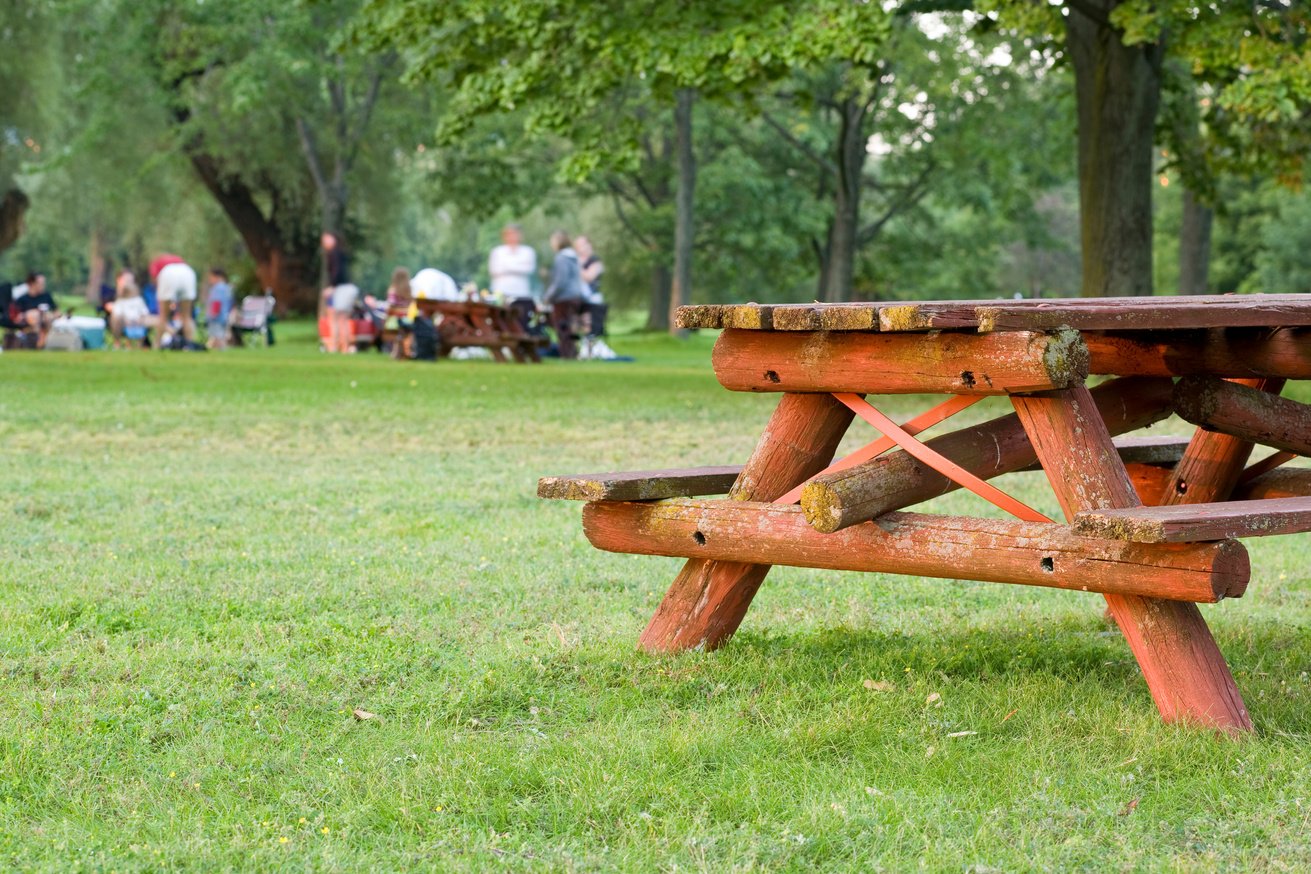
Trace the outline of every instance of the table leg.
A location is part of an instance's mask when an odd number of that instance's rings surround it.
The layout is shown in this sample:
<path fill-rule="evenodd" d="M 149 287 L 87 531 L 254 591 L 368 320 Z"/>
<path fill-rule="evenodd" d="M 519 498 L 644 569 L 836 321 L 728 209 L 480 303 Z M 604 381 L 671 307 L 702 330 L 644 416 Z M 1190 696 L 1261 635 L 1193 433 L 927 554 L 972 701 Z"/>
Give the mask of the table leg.
<path fill-rule="evenodd" d="M 1201 503 L 1228 500 L 1241 475 L 1254 445 L 1240 438 L 1198 428 L 1163 491 L 1161 503 L 1167 505 Z M 1277 394 L 1282 390 L 1285 380 L 1281 379 L 1243 379 L 1234 381 L 1240 384 Z"/>
<path fill-rule="evenodd" d="M 1106 595 L 1107 604 L 1139 664 L 1150 691 L 1165 722 L 1190 722 L 1234 733 L 1251 730 L 1251 722 L 1233 678 L 1196 604 L 1134 596 Z M 1086 386 L 1011 398 L 1068 519 L 1081 510 L 1140 506 L 1140 502 Z"/>
<path fill-rule="evenodd" d="M 727 641 L 738 628 L 755 594 L 769 570 L 769 565 L 691 559 L 683 566 L 639 641 L 640 648 L 654 653 L 698 648 L 713 649 Z M 828 394 L 784 394 L 751 456 L 729 494 L 730 499 L 769 502 L 828 466 L 853 417 L 852 411 Z"/>

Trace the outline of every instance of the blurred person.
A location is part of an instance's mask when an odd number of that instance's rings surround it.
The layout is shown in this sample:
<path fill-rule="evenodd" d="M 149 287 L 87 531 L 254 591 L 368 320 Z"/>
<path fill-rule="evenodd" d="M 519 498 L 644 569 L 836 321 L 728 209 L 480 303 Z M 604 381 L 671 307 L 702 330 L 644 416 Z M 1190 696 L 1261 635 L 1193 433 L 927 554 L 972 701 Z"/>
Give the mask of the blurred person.
<path fill-rule="evenodd" d="M 327 351 L 342 354 L 356 351 L 352 340 L 351 317 L 359 295 L 358 287 L 350 283 L 348 265 L 349 258 L 336 234 L 325 230 L 320 238 L 326 281 L 323 296 L 329 310 L 331 331 Z"/>
<path fill-rule="evenodd" d="M 207 277 L 208 285 L 205 304 L 207 335 L 207 345 L 212 349 L 221 350 L 227 347 L 228 326 L 233 305 L 233 292 L 229 282 L 229 278 L 224 269 L 220 267 L 212 267 Z"/>
<path fill-rule="evenodd" d="M 605 268 L 603 262 L 596 254 L 587 236 L 578 236 L 572 241 L 580 262 L 580 270 L 584 285 L 584 298 L 582 306 L 581 331 L 583 338 L 581 358 L 613 358 L 615 354 L 601 337 L 605 334 L 608 309 L 600 290 L 600 280 Z"/>
<path fill-rule="evenodd" d="M 56 304 L 48 290 L 44 274 L 37 272 L 30 272 L 24 283 L 14 288 L 14 302 L 20 313 L 20 321 L 37 333 L 37 349 L 43 349 L 48 338 L 50 327 L 59 314 Z M 20 288 L 23 292 L 20 298 L 18 293 Z"/>
<path fill-rule="evenodd" d="M 501 232 L 502 245 L 495 247 L 489 255 L 489 269 L 492 293 L 500 297 L 502 304 L 514 310 L 527 330 L 537 306 L 532 296 L 531 279 L 537 268 L 537 258 L 535 250 L 522 243 L 522 228 L 514 223 L 505 225 Z"/>
<path fill-rule="evenodd" d="M 386 296 L 386 304 L 388 308 L 395 307 L 407 308 L 413 299 L 413 293 L 410 275 L 408 269 L 402 266 L 398 266 L 393 271 Z"/>
<path fill-rule="evenodd" d="M 114 349 L 130 348 L 135 340 L 144 340 L 146 331 L 153 326 L 156 320 L 149 310 L 131 271 L 123 270 L 116 279 L 114 304 L 110 312 L 109 323 Z"/>
<path fill-rule="evenodd" d="M 151 262 L 149 273 L 154 284 L 159 310 L 157 341 L 158 348 L 180 348 L 190 350 L 204 350 L 195 340 L 194 305 L 197 298 L 197 277 L 194 269 L 178 256 L 164 253 Z M 171 340 L 165 335 L 170 333 L 175 315 L 179 324 L 181 344 L 175 334 Z"/>
<path fill-rule="evenodd" d="M 544 301 L 551 306 L 552 323 L 556 330 L 559 354 L 562 359 L 572 359 L 577 357 L 575 334 L 579 314 L 584 297 L 584 284 L 577 254 L 571 245 L 570 237 L 562 229 L 551 233 L 550 244 L 555 254 L 552 265 L 549 284 L 544 295 Z"/>

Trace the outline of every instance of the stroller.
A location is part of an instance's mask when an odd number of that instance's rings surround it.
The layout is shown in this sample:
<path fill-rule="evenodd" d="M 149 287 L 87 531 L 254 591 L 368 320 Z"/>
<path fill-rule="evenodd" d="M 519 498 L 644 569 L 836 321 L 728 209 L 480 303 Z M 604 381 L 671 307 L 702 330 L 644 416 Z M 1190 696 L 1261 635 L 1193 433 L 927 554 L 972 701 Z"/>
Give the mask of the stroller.
<path fill-rule="evenodd" d="M 372 347 L 381 349 L 383 316 L 371 309 L 362 301 L 358 301 L 354 306 L 349 323 L 350 331 L 350 343 L 358 352 Z M 332 339 L 332 320 L 330 311 L 326 311 L 318 318 L 318 325 L 321 350 L 326 350 Z"/>

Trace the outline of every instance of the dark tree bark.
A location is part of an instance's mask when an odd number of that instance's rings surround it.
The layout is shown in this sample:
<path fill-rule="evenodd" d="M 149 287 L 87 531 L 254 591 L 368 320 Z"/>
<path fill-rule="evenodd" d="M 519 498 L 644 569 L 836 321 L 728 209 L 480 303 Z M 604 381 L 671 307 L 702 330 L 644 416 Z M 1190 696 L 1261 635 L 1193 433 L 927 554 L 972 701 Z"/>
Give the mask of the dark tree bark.
<path fill-rule="evenodd" d="M 677 91 L 674 115 L 678 178 L 675 200 L 674 273 L 669 296 L 667 326 L 674 331 L 674 313 L 677 308 L 690 300 L 692 288 L 692 263 L 694 236 L 694 196 L 696 177 L 696 163 L 693 139 L 693 108 L 696 96 L 695 89 L 682 88 Z"/>
<path fill-rule="evenodd" d="M 23 217 L 30 204 L 30 200 L 24 192 L 16 187 L 12 187 L 6 191 L 0 201 L 0 253 L 12 246 L 22 234 L 23 228 Z"/>
<path fill-rule="evenodd" d="M 652 331 L 669 331 L 673 323 L 670 318 L 672 297 L 671 292 L 672 281 L 669 268 L 663 263 L 658 263 L 652 270 L 648 317 L 646 329 Z"/>
<path fill-rule="evenodd" d="M 317 236 L 311 233 L 297 238 L 283 232 L 278 221 L 278 202 L 276 194 L 267 199 L 272 202 L 271 213 L 266 216 L 255 193 L 239 179 L 224 175 L 214 158 L 201 150 L 198 142 L 193 141 L 188 147 L 189 158 L 201 181 L 214 197 L 237 231 L 256 264 L 257 275 L 261 286 L 272 290 L 280 306 L 296 312 L 316 312 L 319 301 L 319 264 Z"/>
<path fill-rule="evenodd" d="M 1152 223 L 1153 141 L 1156 118 L 1160 103 L 1162 43 L 1125 46 L 1122 33 L 1111 24 L 1108 16 L 1121 0 L 1084 0 L 1069 3 L 1066 21 L 1067 45 L 1075 75 L 1078 122 L 1078 158 L 1082 255 L 1082 296 L 1148 295 L 1152 293 Z"/>
<path fill-rule="evenodd" d="M 1191 190 L 1185 189 L 1179 245 L 1179 291 L 1183 294 L 1207 294 L 1209 290 L 1209 267 L 1213 218 L 1213 210 L 1195 197 Z"/>
<path fill-rule="evenodd" d="M 861 195 L 864 183 L 863 174 L 867 153 L 865 121 L 870 106 L 863 98 L 847 97 L 838 104 L 839 134 L 836 144 L 836 174 L 834 190 L 834 212 L 830 221 L 824 253 L 827 263 L 821 265 L 821 300 L 828 302 L 842 302 L 850 299 L 854 278 L 854 263 L 859 243 L 861 204 Z"/>

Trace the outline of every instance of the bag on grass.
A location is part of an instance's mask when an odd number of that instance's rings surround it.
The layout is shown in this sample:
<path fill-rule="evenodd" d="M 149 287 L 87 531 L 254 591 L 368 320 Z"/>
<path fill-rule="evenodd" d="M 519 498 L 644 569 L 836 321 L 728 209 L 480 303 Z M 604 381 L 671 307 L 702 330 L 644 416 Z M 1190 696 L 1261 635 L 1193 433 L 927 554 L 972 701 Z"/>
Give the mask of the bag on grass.
<path fill-rule="evenodd" d="M 414 360 L 433 361 L 437 360 L 438 344 L 438 333 L 431 319 L 421 315 L 413 320 L 413 340 Z"/>

